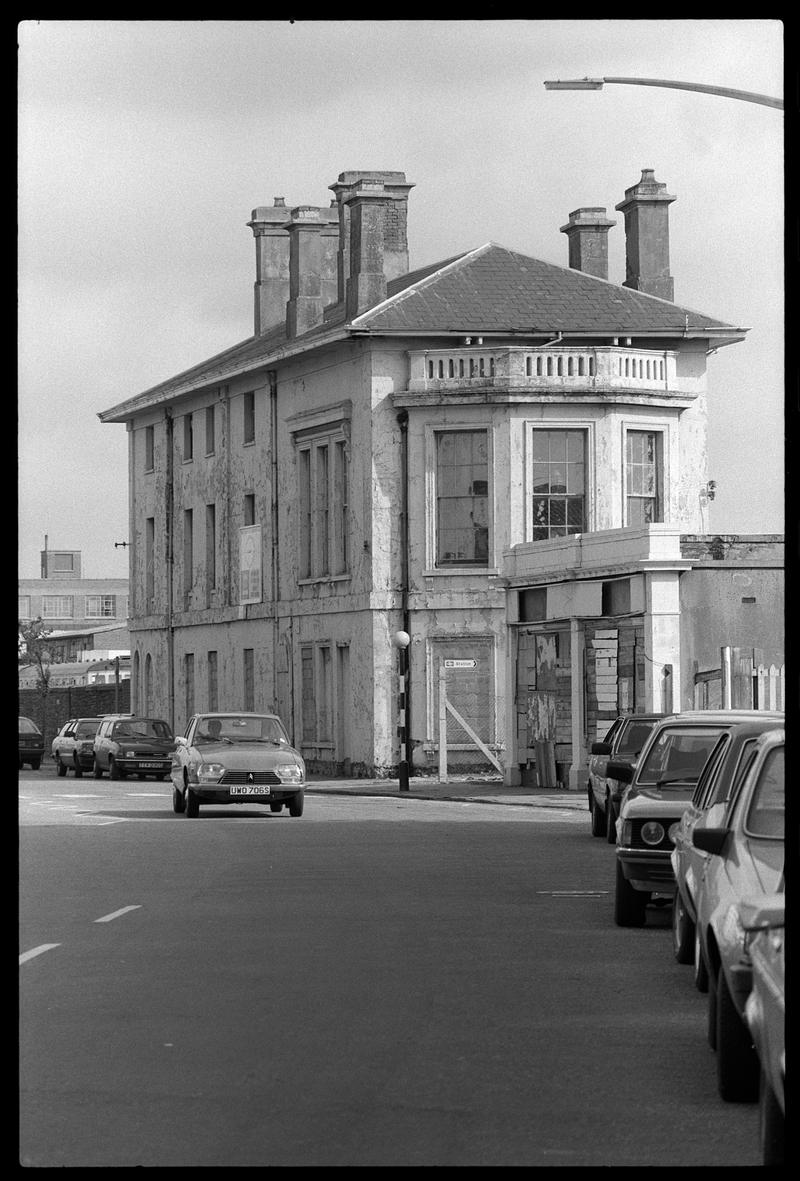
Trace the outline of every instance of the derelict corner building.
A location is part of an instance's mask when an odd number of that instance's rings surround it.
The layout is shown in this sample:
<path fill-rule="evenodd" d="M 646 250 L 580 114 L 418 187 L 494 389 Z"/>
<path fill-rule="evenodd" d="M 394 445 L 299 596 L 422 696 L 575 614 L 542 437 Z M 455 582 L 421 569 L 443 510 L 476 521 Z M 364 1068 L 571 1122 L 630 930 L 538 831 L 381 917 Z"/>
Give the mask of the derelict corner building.
<path fill-rule="evenodd" d="M 607 235 L 615 223 L 601 206 L 574 210 L 561 230 L 568 238 L 569 266 L 552 265 L 492 243 L 410 272 L 406 214 L 412 185 L 401 171 L 341 172 L 329 206 L 275 204 L 254 209 L 248 224 L 255 238 L 254 334 L 245 341 L 98 415 L 104 423 L 126 423 L 129 445 L 132 708 L 169 718 L 179 733 L 196 709 L 276 710 L 313 772 L 391 776 L 399 761 L 396 631 L 409 632 L 408 739 L 413 773 L 436 770 L 442 716 L 446 718 L 448 765 L 453 772 L 502 767 L 507 782 L 526 782 L 538 743 L 549 742 L 551 775 L 568 787 L 584 784 L 587 747 L 618 712 L 693 706 L 697 674 L 744 625 L 735 575 L 752 570 L 760 591 L 744 618 L 753 645 L 775 642 L 775 596 L 780 594 L 781 538 L 706 538 L 706 360 L 711 351 L 742 340 L 746 331 L 674 304 L 669 262 L 668 206 L 674 199 L 648 169 L 616 207 L 625 216 L 626 283 L 608 281 Z"/>

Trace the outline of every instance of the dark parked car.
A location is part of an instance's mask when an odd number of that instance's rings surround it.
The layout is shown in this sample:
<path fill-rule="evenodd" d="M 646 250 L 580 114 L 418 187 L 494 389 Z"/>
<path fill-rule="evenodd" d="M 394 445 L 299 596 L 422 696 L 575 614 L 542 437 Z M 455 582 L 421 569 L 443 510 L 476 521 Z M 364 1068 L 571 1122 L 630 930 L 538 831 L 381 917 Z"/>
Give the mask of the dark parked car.
<path fill-rule="evenodd" d="M 73 718 L 68 720 L 53 740 L 51 749 L 58 776 L 64 777 L 69 769 L 73 770 L 76 778 L 82 777 L 83 771 L 91 771 L 93 767 L 94 751 L 94 739 L 101 721 L 99 717 L 92 718 Z"/>
<path fill-rule="evenodd" d="M 19 770 L 23 769 L 25 763 L 29 764 L 33 770 L 39 769 L 44 753 L 44 738 L 36 723 L 30 718 L 18 715 L 19 733 Z"/>
<path fill-rule="evenodd" d="M 746 932 L 745 948 L 752 963 L 752 988 L 745 1006 L 745 1017 L 754 1043 L 760 1066 L 759 1099 L 759 1134 L 763 1166 L 776 1166 L 784 1164 L 785 1111 L 785 889 L 779 893 L 760 899 L 755 904 L 745 903 L 740 907 L 740 917 Z"/>
<path fill-rule="evenodd" d="M 280 813 L 285 804 L 291 817 L 300 817 L 303 812 L 306 777 L 304 759 L 291 745 L 282 723 L 276 715 L 247 713 L 196 714 L 188 723 L 185 736 L 178 737 L 172 763 L 173 810 L 190 818 L 197 818 L 200 804 L 267 804 L 272 812 Z"/>
<path fill-rule="evenodd" d="M 165 720 L 129 715 L 110 715 L 102 719 L 94 740 L 93 770 L 95 778 L 101 778 L 105 770 L 111 779 L 118 780 L 130 774 L 136 774 L 143 779 L 150 774 L 163 781 L 170 772 L 172 752 L 175 748 L 175 741 L 170 725 Z"/>
<path fill-rule="evenodd" d="M 662 718 L 664 714 L 626 714 L 617 718 L 602 740 L 592 743 L 588 771 L 588 798 L 591 815 L 591 831 L 593 836 L 605 836 L 609 844 L 615 843 L 620 800 L 628 784 L 608 776 L 607 765 L 610 759 L 628 762 L 633 766 L 655 723 Z"/>
<path fill-rule="evenodd" d="M 709 1040 L 717 1055 L 717 1077 L 719 1094 L 725 1101 L 742 1102 L 755 1101 L 758 1095 L 758 1062 L 745 1016 L 745 1005 L 751 989 L 752 969 L 745 947 L 745 931 L 738 913 L 742 902 L 775 893 L 780 887 L 784 869 L 785 791 L 785 730 L 769 730 L 758 739 L 755 758 L 735 798 L 730 801 L 722 822 L 717 828 L 696 824 L 692 834 L 693 843 L 710 855 L 696 895 L 696 935 L 702 964 L 707 975 Z"/>
<path fill-rule="evenodd" d="M 752 719 L 758 711 L 708 710 L 680 713 L 663 719 L 654 727 L 634 769 L 627 763 L 609 760 L 608 775 L 630 783 L 622 799 L 617 828 L 615 906 L 615 920 L 618 926 L 643 926 L 646 920 L 646 906 L 652 900 L 663 902 L 673 897 L 676 885 L 670 858 L 676 832 L 706 762 L 719 741 L 742 720 Z"/>
<path fill-rule="evenodd" d="M 784 713 L 760 711 L 756 719 L 741 722 L 727 734 L 723 735 L 699 778 L 695 791 L 675 833 L 675 846 L 670 857 L 676 881 L 676 890 L 673 901 L 673 949 L 676 962 L 687 964 L 694 963 L 695 943 L 695 895 L 709 855 L 694 845 L 691 836 L 696 825 L 713 827 L 723 819 L 728 802 L 736 793 L 754 757 L 758 737 L 766 731 L 784 723 Z"/>

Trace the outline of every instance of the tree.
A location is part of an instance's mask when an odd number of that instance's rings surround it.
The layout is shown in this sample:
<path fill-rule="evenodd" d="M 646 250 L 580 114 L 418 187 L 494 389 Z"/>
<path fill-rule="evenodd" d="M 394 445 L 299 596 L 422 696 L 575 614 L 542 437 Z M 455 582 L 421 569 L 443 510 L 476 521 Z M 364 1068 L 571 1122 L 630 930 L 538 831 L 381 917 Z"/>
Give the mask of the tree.
<path fill-rule="evenodd" d="M 50 684 L 51 656 L 46 641 L 52 629 L 48 628 L 40 616 L 29 622 L 18 621 L 18 665 L 34 665 L 37 676 L 37 688 L 42 704 L 42 729 L 44 733 L 46 724 L 47 700 Z"/>

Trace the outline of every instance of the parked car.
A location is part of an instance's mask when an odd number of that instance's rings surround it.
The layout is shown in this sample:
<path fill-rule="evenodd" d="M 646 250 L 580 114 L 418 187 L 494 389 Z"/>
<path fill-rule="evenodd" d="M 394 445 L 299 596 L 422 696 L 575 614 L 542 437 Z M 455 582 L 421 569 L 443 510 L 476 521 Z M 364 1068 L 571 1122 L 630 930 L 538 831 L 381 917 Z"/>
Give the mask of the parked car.
<path fill-rule="evenodd" d="M 19 733 L 19 744 L 18 748 L 19 762 L 19 770 L 23 769 L 25 763 L 28 763 L 33 770 L 38 770 L 44 755 L 44 739 L 41 731 L 34 721 L 27 717 L 18 715 Z"/>
<path fill-rule="evenodd" d="M 56 766 L 57 775 L 61 777 L 66 776 L 68 769 L 73 770 L 76 778 L 82 777 L 84 770 L 88 771 L 92 770 L 94 761 L 94 739 L 101 721 L 99 717 L 92 718 L 72 718 L 67 721 L 53 740 L 51 750 Z"/>
<path fill-rule="evenodd" d="M 609 759 L 628 762 L 633 766 L 656 721 L 660 720 L 664 714 L 648 714 L 630 714 L 622 715 L 616 719 L 602 741 L 594 742 L 591 746 L 588 770 L 588 799 L 591 816 L 591 834 L 597 837 L 605 836 L 609 844 L 615 843 L 620 801 L 627 784 L 606 774 Z"/>
<path fill-rule="evenodd" d="M 101 720 L 94 740 L 93 771 L 95 778 L 100 778 L 107 771 L 111 779 L 117 780 L 136 773 L 140 779 L 152 774 L 157 779 L 164 780 L 170 773 L 172 752 L 175 748 L 175 740 L 169 723 L 161 719 L 116 714 L 104 716 Z"/>
<path fill-rule="evenodd" d="M 754 1043 L 760 1066 L 759 1093 L 759 1136 L 763 1166 L 778 1166 L 784 1163 L 785 1083 L 785 892 L 781 891 L 756 902 L 745 902 L 740 908 L 740 917 L 746 933 L 745 950 L 749 955 L 752 967 L 752 988 L 745 1005 L 745 1017 Z"/>
<path fill-rule="evenodd" d="M 781 712 L 760 712 L 756 718 L 739 723 L 719 740 L 698 781 L 692 799 L 684 812 L 674 838 L 675 845 L 670 858 L 676 882 L 672 913 L 673 951 L 676 961 L 688 965 L 694 963 L 695 943 L 695 893 L 709 855 L 692 844 L 691 835 L 696 824 L 701 823 L 712 827 L 722 821 L 728 802 L 736 792 L 754 757 L 758 737 L 767 730 L 783 724 L 785 715 Z"/>
<path fill-rule="evenodd" d="M 676 883 L 670 859 L 675 833 L 706 762 L 722 736 L 728 734 L 739 721 L 753 717 L 756 711 L 709 710 L 680 713 L 664 718 L 653 728 L 634 769 L 627 762 L 608 760 L 607 775 L 629 783 L 620 805 L 616 847 L 615 918 L 618 926 L 643 926 L 646 920 L 646 907 L 651 900 L 664 903 L 674 895 Z"/>
<path fill-rule="evenodd" d="M 775 893 L 782 878 L 784 864 L 785 789 L 785 730 L 773 729 L 758 738 L 756 757 L 718 828 L 696 823 L 691 837 L 696 846 L 710 854 L 696 894 L 696 941 L 708 981 L 708 1038 L 716 1052 L 718 1092 L 725 1101 L 754 1102 L 758 1094 L 758 1063 L 744 1011 L 752 980 L 750 961 L 743 955 L 745 934 L 738 912 L 741 901 Z"/>
<path fill-rule="evenodd" d="M 190 719 L 184 736 L 178 736 L 172 761 L 173 811 L 197 818 L 200 804 L 268 804 L 272 813 L 280 813 L 285 803 L 291 817 L 300 817 L 303 812 L 306 777 L 304 759 L 291 745 L 282 723 L 276 715 L 249 713 L 196 714 Z"/>

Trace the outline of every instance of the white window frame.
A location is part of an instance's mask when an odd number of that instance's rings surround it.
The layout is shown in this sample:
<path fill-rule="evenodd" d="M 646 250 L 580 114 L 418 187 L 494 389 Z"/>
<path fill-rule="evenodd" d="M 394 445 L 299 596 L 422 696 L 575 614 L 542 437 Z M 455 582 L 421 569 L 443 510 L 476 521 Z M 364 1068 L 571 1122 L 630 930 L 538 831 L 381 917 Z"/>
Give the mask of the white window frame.
<path fill-rule="evenodd" d="M 526 542 L 532 542 L 534 525 L 533 514 L 533 431 L 582 431 L 585 438 L 585 524 L 584 533 L 593 532 L 596 528 L 595 448 L 596 444 L 596 424 L 594 420 L 585 418 L 560 418 L 525 419 L 524 430 L 524 537 Z M 578 533 L 542 540 L 542 544 L 563 540 Z"/>
<path fill-rule="evenodd" d="M 677 470 L 672 471 L 671 458 L 671 437 L 672 429 L 675 425 L 671 420 L 664 418 L 653 418 L 631 419 L 622 419 L 620 439 L 621 502 L 620 509 L 623 527 L 631 527 L 628 519 L 627 502 L 627 436 L 630 431 L 657 433 L 661 435 L 660 451 L 661 449 L 662 521 L 657 523 L 669 524 L 672 518 L 672 481 L 677 479 Z"/>
<path fill-rule="evenodd" d="M 117 612 L 117 608 L 116 595 L 110 594 L 97 594 L 95 595 L 87 595 L 85 599 L 85 617 L 88 619 L 97 619 L 116 618 Z M 110 605 L 110 611 L 104 609 L 104 605 Z M 99 603 L 99 608 L 91 605 L 96 603 Z"/>
<path fill-rule="evenodd" d="M 42 598 L 42 619 L 70 619 L 74 618 L 74 597 L 70 595 L 44 595 Z M 48 609 L 58 606 L 58 610 Z M 59 609 L 66 605 L 67 610 Z"/>
<path fill-rule="evenodd" d="M 486 575 L 498 573 L 495 554 L 494 508 L 495 498 L 494 429 L 490 421 L 462 421 L 452 423 L 430 423 L 425 426 L 426 547 L 424 576 L 455 577 L 478 573 Z M 437 566 L 437 465 L 438 435 L 459 432 L 485 432 L 487 441 L 487 511 L 488 529 L 487 562 Z"/>

